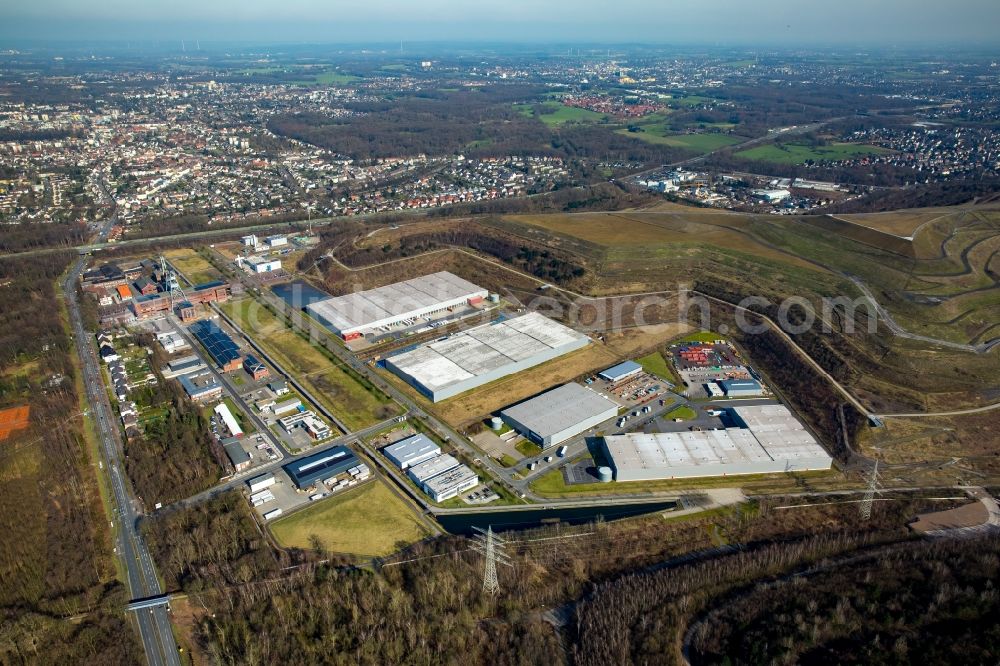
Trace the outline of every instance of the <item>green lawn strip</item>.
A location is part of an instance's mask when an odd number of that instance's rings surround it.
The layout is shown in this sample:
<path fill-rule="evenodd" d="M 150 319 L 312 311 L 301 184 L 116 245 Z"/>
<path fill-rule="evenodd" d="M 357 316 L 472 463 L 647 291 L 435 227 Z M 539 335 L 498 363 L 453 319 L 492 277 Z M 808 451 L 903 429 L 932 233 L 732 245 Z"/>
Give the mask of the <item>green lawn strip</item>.
<path fill-rule="evenodd" d="M 523 439 L 515 445 L 515 449 L 525 457 L 531 457 L 539 455 L 544 451 L 541 447 L 527 439 Z"/>
<path fill-rule="evenodd" d="M 680 344 L 685 343 L 714 343 L 715 341 L 725 339 L 720 334 L 709 331 L 703 331 L 688 335 L 673 341 Z"/>
<path fill-rule="evenodd" d="M 289 328 L 268 308 L 248 299 L 223 304 L 223 309 L 246 330 L 252 334 L 259 345 L 275 358 L 289 371 L 334 414 L 350 429 L 361 429 L 399 413 L 399 408 L 365 379 L 347 367 L 328 350 L 311 344 L 299 331 Z"/>
<path fill-rule="evenodd" d="M 693 409 L 685 405 L 681 405 L 669 412 L 665 418 L 670 419 L 690 420 L 695 418 L 697 414 Z"/>

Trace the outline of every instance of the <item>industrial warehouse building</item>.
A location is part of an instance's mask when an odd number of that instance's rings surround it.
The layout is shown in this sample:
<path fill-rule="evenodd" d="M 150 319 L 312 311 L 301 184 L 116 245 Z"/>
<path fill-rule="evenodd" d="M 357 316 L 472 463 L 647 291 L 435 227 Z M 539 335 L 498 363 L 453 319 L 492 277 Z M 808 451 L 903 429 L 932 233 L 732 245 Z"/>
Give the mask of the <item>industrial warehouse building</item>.
<path fill-rule="evenodd" d="M 343 446 L 336 446 L 320 453 L 305 457 L 283 466 L 284 469 L 294 484 L 302 491 L 314 485 L 316 481 L 323 480 L 345 472 L 358 464 L 359 460 L 352 451 Z"/>
<path fill-rule="evenodd" d="M 171 361 L 160 370 L 165 379 L 171 379 L 183 375 L 197 372 L 207 370 L 207 367 L 198 355 L 190 355 Z"/>
<path fill-rule="evenodd" d="M 259 255 L 255 255 L 244 258 L 240 257 L 242 263 L 246 265 L 250 272 L 259 274 L 271 272 L 280 270 L 282 268 L 280 259 L 275 259 L 267 258 Z"/>
<path fill-rule="evenodd" d="M 727 397 L 758 397 L 764 394 L 761 385 L 756 381 L 752 379 L 725 379 L 717 382 Z"/>
<path fill-rule="evenodd" d="M 240 427 L 234 416 L 226 403 L 221 403 L 216 405 L 213 411 L 221 420 L 232 437 L 237 438 L 242 437 L 244 433 Z"/>
<path fill-rule="evenodd" d="M 383 327 L 390 327 L 406 321 L 461 305 L 478 303 L 488 295 L 488 291 L 449 272 L 443 271 L 402 282 L 310 303 L 306 308 L 309 313 L 347 341 Z"/>
<path fill-rule="evenodd" d="M 618 415 L 619 407 L 616 403 L 587 388 L 575 383 L 568 383 L 502 411 L 501 418 L 518 432 L 545 448 L 558 444 Z"/>
<path fill-rule="evenodd" d="M 419 464 L 438 456 L 441 448 L 424 434 L 417 434 L 385 447 L 382 451 L 385 456 L 402 470 Z"/>
<path fill-rule="evenodd" d="M 463 492 L 473 488 L 479 484 L 479 478 L 473 470 L 450 455 L 444 454 L 433 457 L 421 463 L 409 467 L 408 475 L 416 484 L 436 502 L 441 502 L 454 497 Z"/>
<path fill-rule="evenodd" d="M 447 338 L 426 344 L 385 359 L 386 367 L 435 402 L 448 398 L 503 377 L 551 360 L 589 344 L 590 338 L 533 311 L 518 317 L 473 328 Z"/>
<path fill-rule="evenodd" d="M 455 468 L 432 478 L 423 484 L 424 491 L 436 502 L 441 502 L 452 498 L 465 491 L 473 488 L 479 484 L 479 478 L 474 471 L 465 465 L 460 465 Z"/>
<path fill-rule="evenodd" d="M 233 438 L 222 441 L 224 450 L 236 473 L 246 470 L 251 466 L 252 462 L 250 454 L 246 452 L 236 438 Z"/>
<path fill-rule="evenodd" d="M 197 322 L 190 327 L 191 331 L 213 359 L 219 368 L 224 372 L 234 371 L 241 367 L 242 359 L 238 346 L 217 324 L 209 320 L 202 320 Z"/>
<path fill-rule="evenodd" d="M 640 433 L 603 437 L 603 451 L 617 481 L 633 481 L 829 469 L 833 460 L 783 405 L 730 408 L 740 427 L 718 430 L 645 434 Z"/>
<path fill-rule="evenodd" d="M 456 468 L 460 465 L 459 461 L 451 455 L 446 454 L 437 456 L 419 464 L 410 467 L 408 475 L 417 485 L 422 487 L 428 481 L 438 475 Z"/>
<path fill-rule="evenodd" d="M 185 392 L 192 401 L 199 402 L 204 402 L 222 397 L 222 386 L 207 369 L 203 371 L 191 373 L 179 376 L 178 380 Z"/>
<path fill-rule="evenodd" d="M 599 373 L 600 378 L 612 383 L 616 383 L 638 375 L 643 371 L 642 365 L 634 361 L 625 361 Z"/>

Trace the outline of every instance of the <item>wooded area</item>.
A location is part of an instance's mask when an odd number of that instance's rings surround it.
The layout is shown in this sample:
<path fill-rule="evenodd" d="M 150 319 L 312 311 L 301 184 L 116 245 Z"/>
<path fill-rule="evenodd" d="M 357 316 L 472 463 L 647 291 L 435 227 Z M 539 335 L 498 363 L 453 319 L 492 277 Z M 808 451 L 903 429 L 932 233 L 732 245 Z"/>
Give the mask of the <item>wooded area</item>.
<path fill-rule="evenodd" d="M 918 663 L 928 665 L 993 664 L 1000 649 L 1000 625 L 995 621 L 1000 605 L 996 582 L 1000 577 L 1000 540 L 989 539 L 927 542 L 889 551 L 845 565 L 825 565 L 811 575 L 752 587 L 734 598 L 716 603 L 694 632 L 691 664 L 735 664 L 803 663 L 836 666 L 843 664 L 885 665 Z"/>
<path fill-rule="evenodd" d="M 700 610 L 735 587 L 840 554 L 900 543 L 909 547 L 905 521 L 932 503 L 918 500 L 878 505 L 870 523 L 860 524 L 856 504 L 809 507 L 790 512 L 773 510 L 773 500 L 672 522 L 657 515 L 614 523 L 552 527 L 507 534 L 514 569 L 500 568 L 501 598 L 495 603 L 481 593 L 482 563 L 463 538 L 447 536 L 419 544 L 393 558 L 407 563 L 393 566 L 376 559 L 371 570 L 317 563 L 326 553 L 280 552 L 272 558 L 247 508 L 235 492 L 204 505 L 157 516 L 143 526 L 170 587 L 199 593 L 197 598 L 211 610 L 196 622 L 195 635 L 202 648 L 221 663 L 265 664 L 294 662 L 308 664 L 466 663 L 545 664 L 673 663 L 678 639 Z M 743 544 L 743 552 L 712 551 L 719 541 Z"/>
<path fill-rule="evenodd" d="M 122 611 L 127 592 L 117 580 L 92 463 L 83 438 L 84 422 L 74 380 L 75 372 L 70 356 L 72 347 L 60 317 L 55 282 L 75 256 L 67 252 L 28 259 L 0 259 L 0 312 L 0 406 L 28 404 L 31 410 L 30 428 L 0 442 L 0 565 L 0 664 L 114 663 L 125 664 L 139 663 L 141 648 Z"/>

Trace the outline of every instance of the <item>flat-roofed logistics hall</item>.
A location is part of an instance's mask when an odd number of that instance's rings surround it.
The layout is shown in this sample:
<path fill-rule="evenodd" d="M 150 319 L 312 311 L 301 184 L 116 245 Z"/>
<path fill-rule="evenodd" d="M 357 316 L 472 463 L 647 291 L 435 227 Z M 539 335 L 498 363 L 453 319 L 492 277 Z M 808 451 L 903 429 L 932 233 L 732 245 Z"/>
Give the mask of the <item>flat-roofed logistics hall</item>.
<path fill-rule="evenodd" d="M 448 398 L 503 377 L 551 360 L 589 344 L 591 339 L 584 335 L 533 311 L 518 317 L 476 327 L 386 358 L 386 367 L 435 402 Z"/>
<path fill-rule="evenodd" d="M 501 411 L 501 418 L 521 434 L 544 447 L 556 445 L 601 423 L 617 416 L 619 407 L 616 403 L 602 396 L 597 392 L 575 383 L 568 383 Z"/>
<path fill-rule="evenodd" d="M 465 304 L 476 304 L 488 296 L 488 291 L 449 272 L 442 271 L 436 273 L 381 287 L 326 299 L 309 304 L 306 308 L 309 313 L 346 340 L 352 340 L 378 328 L 392 326 L 410 319 L 423 316 Z"/>
<path fill-rule="evenodd" d="M 316 481 L 336 476 L 357 465 L 359 461 L 351 450 L 343 446 L 336 446 L 322 452 L 296 460 L 282 467 L 297 487 L 302 490 L 314 485 Z"/>
<path fill-rule="evenodd" d="M 385 456 L 403 470 L 421 463 L 440 455 L 440 447 L 424 434 L 417 434 L 385 447 L 382 451 Z"/>
<path fill-rule="evenodd" d="M 830 469 L 833 459 L 790 412 L 782 405 L 739 407 L 730 409 L 741 427 L 694 432 L 640 433 L 605 436 L 602 445 L 604 453 L 617 481 L 632 481 Z"/>

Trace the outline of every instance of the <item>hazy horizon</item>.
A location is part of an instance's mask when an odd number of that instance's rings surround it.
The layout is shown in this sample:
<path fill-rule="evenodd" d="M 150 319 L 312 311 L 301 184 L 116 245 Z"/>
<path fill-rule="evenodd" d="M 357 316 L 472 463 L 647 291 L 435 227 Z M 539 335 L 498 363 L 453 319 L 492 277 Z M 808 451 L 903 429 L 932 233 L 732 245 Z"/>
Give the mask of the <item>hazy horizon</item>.
<path fill-rule="evenodd" d="M 806 0 L 798 2 L 720 0 L 710 5 L 694 0 L 670 0 L 660 3 L 625 0 L 613 4 L 591 0 L 543 2 L 483 0 L 474 4 L 452 0 L 426 0 L 418 4 L 401 0 L 330 5 L 319 0 L 288 0 L 278 4 L 261 0 L 176 1 L 169 3 L 139 4 L 122 0 L 97 0 L 87 3 L 69 0 L 40 0 L 0 9 L 0 41 L 27 42 L 198 40 L 224 42 L 351 44 L 405 41 L 417 42 L 512 43 L 618 43 L 736 45 L 815 45 L 872 46 L 969 45 L 978 47 L 999 45 L 1000 3 L 993 0 L 954 0 L 948 4 L 923 0 L 881 0 L 876 4 L 859 0 L 843 0 L 835 5 Z"/>

